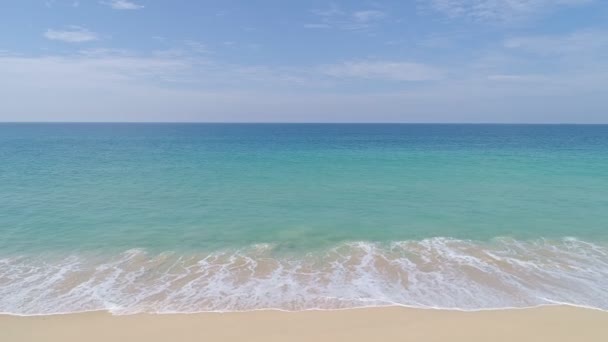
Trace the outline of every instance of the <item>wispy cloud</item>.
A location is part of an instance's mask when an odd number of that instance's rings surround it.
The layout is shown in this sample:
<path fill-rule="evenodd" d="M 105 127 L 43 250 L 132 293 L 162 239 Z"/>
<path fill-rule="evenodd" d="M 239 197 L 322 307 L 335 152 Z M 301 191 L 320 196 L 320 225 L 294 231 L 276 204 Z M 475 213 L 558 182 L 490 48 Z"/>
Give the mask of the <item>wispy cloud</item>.
<path fill-rule="evenodd" d="M 249 66 L 202 60 L 198 55 L 164 57 L 152 54 L 143 55 L 127 51 L 105 50 L 89 50 L 73 55 L 24 56 L 20 55 L 0 55 L 0 89 L 5 95 L 6 101 L 0 101 L 0 120 L 41 121 L 322 121 L 338 121 L 481 122 L 606 122 L 607 103 L 599 90 L 604 88 L 608 79 L 608 70 L 594 69 L 588 73 L 560 74 L 549 77 L 514 71 L 489 73 L 482 77 L 452 79 L 452 72 L 446 72 L 445 78 L 422 85 L 395 83 L 393 88 L 379 92 L 358 89 L 350 92 L 342 85 L 352 86 L 351 77 L 366 80 L 365 84 L 390 80 L 425 80 L 441 78 L 444 73 L 431 66 L 407 62 L 364 61 L 295 69 L 261 65 Z M 313 82 L 325 80 L 333 83 L 321 88 Z M 34 96 L 37 101 L 23 101 Z"/>
<path fill-rule="evenodd" d="M 417 81 L 436 80 L 442 78 L 442 72 L 436 68 L 424 64 L 408 62 L 374 61 L 372 62 L 365 61 L 361 62 L 347 62 L 340 64 L 323 67 L 323 72 L 330 76 L 381 80 L 396 81 Z"/>
<path fill-rule="evenodd" d="M 494 74 L 489 76 L 488 74 L 487 79 L 491 81 L 506 82 L 528 82 L 541 81 L 545 79 L 540 76 L 536 75 L 518 74 Z"/>
<path fill-rule="evenodd" d="M 347 11 L 342 9 L 333 3 L 328 9 L 317 9 L 312 11 L 316 18 L 315 22 L 305 24 L 304 28 L 317 29 L 334 28 L 346 30 L 363 30 L 368 29 L 379 23 L 383 19 L 387 17 L 387 13 L 379 10 L 372 9 L 352 11 Z"/>
<path fill-rule="evenodd" d="M 378 10 L 364 10 L 362 11 L 356 11 L 352 13 L 352 16 L 355 21 L 362 22 L 362 23 L 369 22 L 381 19 L 385 17 L 387 15 L 383 12 Z"/>
<path fill-rule="evenodd" d="M 588 55 L 603 50 L 608 51 L 608 31 L 604 30 L 583 30 L 561 35 L 537 35 L 513 37 L 504 41 L 504 47 L 514 51 L 523 51 L 546 55 L 552 54 L 557 55 L 575 54 L 579 55 L 584 54 Z"/>
<path fill-rule="evenodd" d="M 45 31 L 44 35 L 47 39 L 61 41 L 71 43 L 81 43 L 93 41 L 97 40 L 98 38 L 97 34 L 88 30 L 88 29 L 78 26 L 71 26 L 66 29 L 61 30 L 49 29 Z"/>
<path fill-rule="evenodd" d="M 112 0 L 108 1 L 102 1 L 102 5 L 103 4 L 107 5 L 114 9 L 119 10 L 136 10 L 144 8 L 144 6 L 130 1 L 124 0 Z"/>
<path fill-rule="evenodd" d="M 66 0 L 63 2 L 57 2 L 57 0 L 45 0 L 44 3 L 44 4 L 47 8 L 51 8 L 55 6 L 56 5 L 66 6 L 70 6 L 76 8 L 80 6 L 80 1 L 78 0 L 72 0 L 71 2 Z"/>
<path fill-rule="evenodd" d="M 460 17 L 480 21 L 509 21 L 521 19 L 533 14 L 541 12 L 559 6 L 573 6 L 587 4 L 595 0 L 428 0 L 432 8 L 437 11 L 452 18 L 456 18 Z"/>
<path fill-rule="evenodd" d="M 315 29 L 324 29 L 331 28 L 331 25 L 323 23 L 311 23 L 307 24 L 304 24 L 304 28 Z"/>
<path fill-rule="evenodd" d="M 205 54 L 210 52 L 209 48 L 203 43 L 193 40 L 186 40 L 184 41 L 183 42 L 185 46 L 190 50 L 195 53 L 201 54 Z"/>

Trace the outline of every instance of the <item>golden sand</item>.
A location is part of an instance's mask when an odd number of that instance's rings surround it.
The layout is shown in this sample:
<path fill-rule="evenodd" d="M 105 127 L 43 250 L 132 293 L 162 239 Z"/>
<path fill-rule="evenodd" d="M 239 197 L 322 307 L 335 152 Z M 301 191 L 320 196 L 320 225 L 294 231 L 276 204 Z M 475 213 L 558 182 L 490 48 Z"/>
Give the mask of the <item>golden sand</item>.
<path fill-rule="evenodd" d="M 533 341 L 547 341 L 556 342 L 567 341 L 608 342 L 608 313 L 599 311 L 568 307 L 544 307 L 531 309 L 471 312 L 394 308 L 355 309 L 351 310 L 291 312 L 265 311 L 238 313 L 217 313 L 161 315 L 144 314 L 125 316 L 115 316 L 101 312 L 78 314 L 28 317 L 0 316 L 0 341 L 7 342 L 33 341 L 66 342 L 86 341 L 95 342 L 144 341 L 148 342 L 217 341 L 246 341 L 250 342 L 295 341 L 331 342 L 338 341 L 362 342 L 377 341 L 449 341 L 453 342 L 500 341 L 518 342 Z"/>

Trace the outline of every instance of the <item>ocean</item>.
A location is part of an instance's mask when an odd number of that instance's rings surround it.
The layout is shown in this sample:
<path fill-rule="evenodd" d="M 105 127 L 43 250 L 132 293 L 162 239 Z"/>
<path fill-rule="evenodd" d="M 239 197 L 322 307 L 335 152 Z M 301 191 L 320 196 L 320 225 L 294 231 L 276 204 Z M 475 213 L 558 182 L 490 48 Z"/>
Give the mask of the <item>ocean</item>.
<path fill-rule="evenodd" d="M 184 313 L 217 311 L 338 309 L 390 305 L 446 309 L 477 310 L 564 304 L 608 310 L 608 125 L 378 124 L 132 124 L 94 123 L 20 124 L 0 123 L 0 313 L 31 315 L 106 310 L 114 314 L 153 313 Z"/>

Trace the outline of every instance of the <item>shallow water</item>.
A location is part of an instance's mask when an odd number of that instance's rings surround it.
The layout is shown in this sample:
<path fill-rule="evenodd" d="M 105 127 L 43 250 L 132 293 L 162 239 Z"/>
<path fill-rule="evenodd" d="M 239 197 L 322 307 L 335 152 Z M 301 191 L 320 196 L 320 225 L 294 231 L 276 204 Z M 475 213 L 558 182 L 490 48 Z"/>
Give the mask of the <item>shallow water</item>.
<path fill-rule="evenodd" d="M 105 309 L 118 313 L 221 311 L 278 308 L 291 310 L 397 304 L 430 307 L 474 309 L 565 303 L 608 309 L 608 207 L 608 126 L 552 125 L 269 125 L 181 124 L 0 124 L 0 313 L 33 314 Z"/>

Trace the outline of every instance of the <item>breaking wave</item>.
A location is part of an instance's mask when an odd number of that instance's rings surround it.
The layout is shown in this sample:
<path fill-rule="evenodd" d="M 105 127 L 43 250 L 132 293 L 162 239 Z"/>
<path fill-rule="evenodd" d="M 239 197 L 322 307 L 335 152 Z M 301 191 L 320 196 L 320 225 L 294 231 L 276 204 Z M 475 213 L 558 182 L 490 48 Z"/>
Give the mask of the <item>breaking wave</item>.
<path fill-rule="evenodd" d="M 0 257 L 0 312 L 18 315 L 53 314 L 105 310 L 114 314 L 153 313 L 187 313 L 217 311 L 243 311 L 261 309 L 301 310 L 316 309 L 330 309 L 398 305 L 413 307 L 470 310 L 524 307 L 557 304 L 567 304 L 608 310 L 608 246 L 575 239 L 521 241 L 504 238 L 486 242 L 440 238 L 384 243 L 358 242 L 341 244 L 325 250 L 303 255 L 283 255 L 272 245 L 256 245 L 237 250 L 227 250 L 204 254 L 152 253 L 137 248 L 111 256 L 76 254 L 61 257 L 23 256 Z"/>

